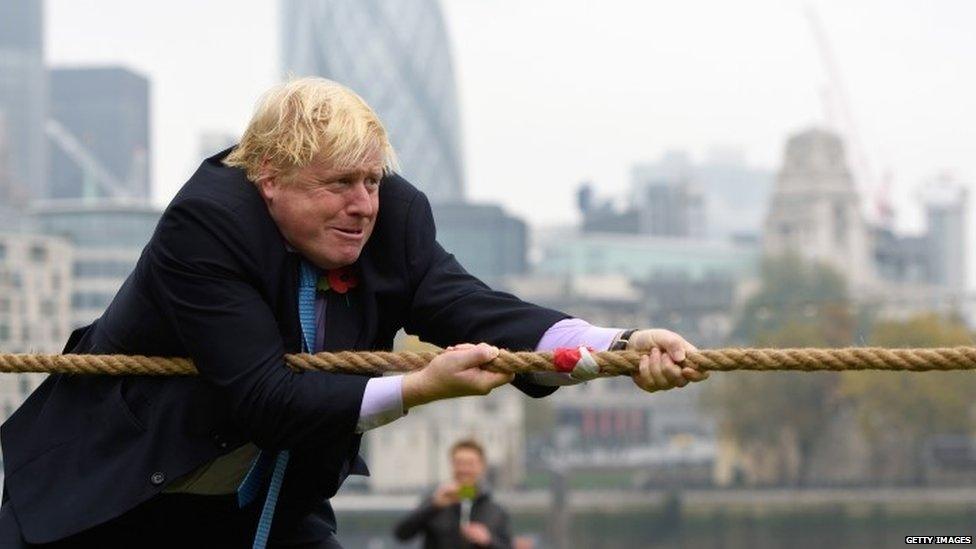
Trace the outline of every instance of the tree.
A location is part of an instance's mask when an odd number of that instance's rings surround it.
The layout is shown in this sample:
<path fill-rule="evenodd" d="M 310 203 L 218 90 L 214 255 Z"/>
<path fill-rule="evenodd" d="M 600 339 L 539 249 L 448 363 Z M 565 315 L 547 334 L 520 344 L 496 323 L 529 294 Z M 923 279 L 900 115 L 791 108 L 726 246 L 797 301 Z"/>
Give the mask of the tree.
<path fill-rule="evenodd" d="M 853 320 L 844 277 L 826 265 L 803 260 L 795 255 L 764 258 L 761 266 L 759 291 L 746 301 L 733 330 L 733 339 L 756 346 L 765 342 L 773 345 L 799 346 L 814 345 L 849 345 L 852 338 Z"/>
<path fill-rule="evenodd" d="M 829 373 L 762 373 L 742 372 L 723 375 L 706 389 L 704 401 L 707 407 L 718 419 L 722 435 L 732 440 L 741 451 L 763 459 L 768 463 L 770 454 L 774 453 L 778 476 L 764 480 L 799 484 L 807 481 L 810 457 L 835 409 L 839 376 Z M 740 343 L 761 347 L 795 347 L 848 346 L 852 342 L 855 324 L 849 303 L 844 278 L 827 266 L 805 262 L 795 256 L 764 259 L 758 293 L 744 304 L 732 334 Z"/>
<path fill-rule="evenodd" d="M 911 480 L 922 481 L 924 474 L 923 450 L 926 439 L 935 434 L 968 434 L 973 429 L 972 396 L 976 390 L 976 379 L 971 372 L 934 372 L 912 373 L 888 372 L 846 372 L 842 378 L 841 392 L 856 408 L 862 431 L 870 444 L 878 481 L 885 476 L 904 476 L 897 470 L 906 463 Z M 957 318 L 943 318 L 933 314 L 925 314 L 903 321 L 889 321 L 878 323 L 870 340 L 872 345 L 884 347 L 939 347 L 972 344 L 972 336 L 967 327 Z"/>

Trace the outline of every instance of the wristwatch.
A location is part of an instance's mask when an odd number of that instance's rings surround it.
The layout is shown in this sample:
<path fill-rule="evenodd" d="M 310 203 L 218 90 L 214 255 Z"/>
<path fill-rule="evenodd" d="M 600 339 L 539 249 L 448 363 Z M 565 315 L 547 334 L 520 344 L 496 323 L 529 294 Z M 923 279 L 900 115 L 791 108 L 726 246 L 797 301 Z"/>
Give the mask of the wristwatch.
<path fill-rule="evenodd" d="M 610 351 L 626 350 L 629 340 L 633 333 L 637 331 L 636 329 L 629 329 L 622 332 L 614 339 L 609 348 Z"/>

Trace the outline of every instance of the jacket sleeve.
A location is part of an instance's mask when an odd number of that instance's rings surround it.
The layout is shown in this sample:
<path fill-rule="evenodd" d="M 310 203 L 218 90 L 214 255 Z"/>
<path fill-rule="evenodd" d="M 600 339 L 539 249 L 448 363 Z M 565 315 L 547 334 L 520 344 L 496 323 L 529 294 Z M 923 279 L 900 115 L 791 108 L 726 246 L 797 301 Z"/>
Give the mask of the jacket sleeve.
<path fill-rule="evenodd" d="M 436 515 L 439 509 L 433 505 L 432 498 L 429 496 L 424 498 L 421 504 L 398 522 L 394 528 L 394 536 L 401 541 L 407 541 L 423 531 L 427 530 L 428 524 L 432 518 Z"/>
<path fill-rule="evenodd" d="M 534 350 L 545 332 L 557 322 L 569 317 L 564 313 L 525 302 L 510 294 L 493 290 L 465 270 L 451 254 L 444 250 L 436 240 L 436 231 L 430 205 L 423 193 L 418 193 L 410 205 L 406 228 L 407 248 L 407 263 L 411 285 L 415 289 L 405 328 L 407 332 L 417 335 L 423 340 L 442 346 L 465 342 L 487 342 L 500 347 L 517 351 Z M 537 397 L 551 394 L 557 388 L 533 384 L 521 376 L 517 376 L 514 385 L 531 396 Z"/>
<path fill-rule="evenodd" d="M 247 227 L 241 227 L 233 212 L 209 200 L 195 199 L 174 204 L 163 216 L 148 251 L 153 296 L 185 347 L 203 378 L 221 390 L 230 404 L 232 416 L 244 435 L 260 447 L 273 449 L 318 447 L 329 443 L 330 438 L 351 435 L 354 431 L 367 378 L 362 376 L 311 372 L 297 373 L 284 366 L 284 347 L 277 322 L 267 301 L 261 294 L 249 265 Z"/>
<path fill-rule="evenodd" d="M 508 513 L 502 508 L 496 504 L 497 514 L 492 524 L 486 525 L 491 533 L 492 538 L 488 547 L 492 549 L 512 549 L 512 538 Z"/>

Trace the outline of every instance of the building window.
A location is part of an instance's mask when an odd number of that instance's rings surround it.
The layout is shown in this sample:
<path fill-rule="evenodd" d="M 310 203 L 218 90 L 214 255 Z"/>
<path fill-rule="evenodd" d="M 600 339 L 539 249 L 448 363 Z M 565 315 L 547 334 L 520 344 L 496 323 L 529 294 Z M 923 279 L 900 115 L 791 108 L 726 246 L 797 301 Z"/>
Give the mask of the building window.
<path fill-rule="evenodd" d="M 19 380 L 20 392 L 21 396 L 27 396 L 30 392 L 30 381 L 25 375 L 21 375 Z"/>
<path fill-rule="evenodd" d="M 42 263 L 46 261 L 48 256 L 47 249 L 39 245 L 35 245 L 30 248 L 30 258 L 32 262 L 38 263 Z"/>
<path fill-rule="evenodd" d="M 40 312 L 42 316 L 50 317 L 55 314 L 55 305 L 52 299 L 45 299 L 41 301 L 40 308 Z"/>
<path fill-rule="evenodd" d="M 112 301 L 113 294 L 97 292 L 77 292 L 72 295 L 72 308 L 77 309 L 83 309 L 104 308 Z"/>
<path fill-rule="evenodd" d="M 132 270 L 134 266 L 132 262 L 107 260 L 105 261 L 78 261 L 73 264 L 73 273 L 76 278 L 126 278 Z"/>
<path fill-rule="evenodd" d="M 846 245 L 848 227 L 845 202 L 836 202 L 833 207 L 834 227 L 835 235 L 835 241 L 837 245 L 842 246 Z"/>
<path fill-rule="evenodd" d="M 487 398 L 489 399 L 483 399 L 482 404 L 485 413 L 490 414 L 494 414 L 498 412 L 498 403 L 493 399 Z"/>
<path fill-rule="evenodd" d="M 1 261 L 5 260 L 7 251 L 6 244 L 2 243 L 0 243 L 0 261 Z"/>
<path fill-rule="evenodd" d="M 0 324 L 0 342 L 9 341 L 10 337 L 10 327 L 4 324 Z"/>

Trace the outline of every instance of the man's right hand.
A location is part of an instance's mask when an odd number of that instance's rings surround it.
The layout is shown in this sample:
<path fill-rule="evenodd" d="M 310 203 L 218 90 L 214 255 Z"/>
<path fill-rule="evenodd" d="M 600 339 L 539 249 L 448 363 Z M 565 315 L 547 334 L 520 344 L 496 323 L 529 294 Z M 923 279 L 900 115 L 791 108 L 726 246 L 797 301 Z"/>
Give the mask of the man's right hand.
<path fill-rule="evenodd" d="M 435 507 L 442 508 L 449 506 L 460 501 L 460 488 L 458 484 L 452 482 L 440 485 L 432 496 L 432 502 Z"/>
<path fill-rule="evenodd" d="M 437 400 L 476 395 L 485 395 L 495 388 L 512 381 L 514 374 L 497 373 L 482 369 L 481 366 L 498 356 L 499 350 L 495 347 L 482 343 L 477 345 L 467 344 L 451 347 L 436 357 L 423 369 L 405 374 L 402 385 L 403 407 L 407 409 Z"/>

